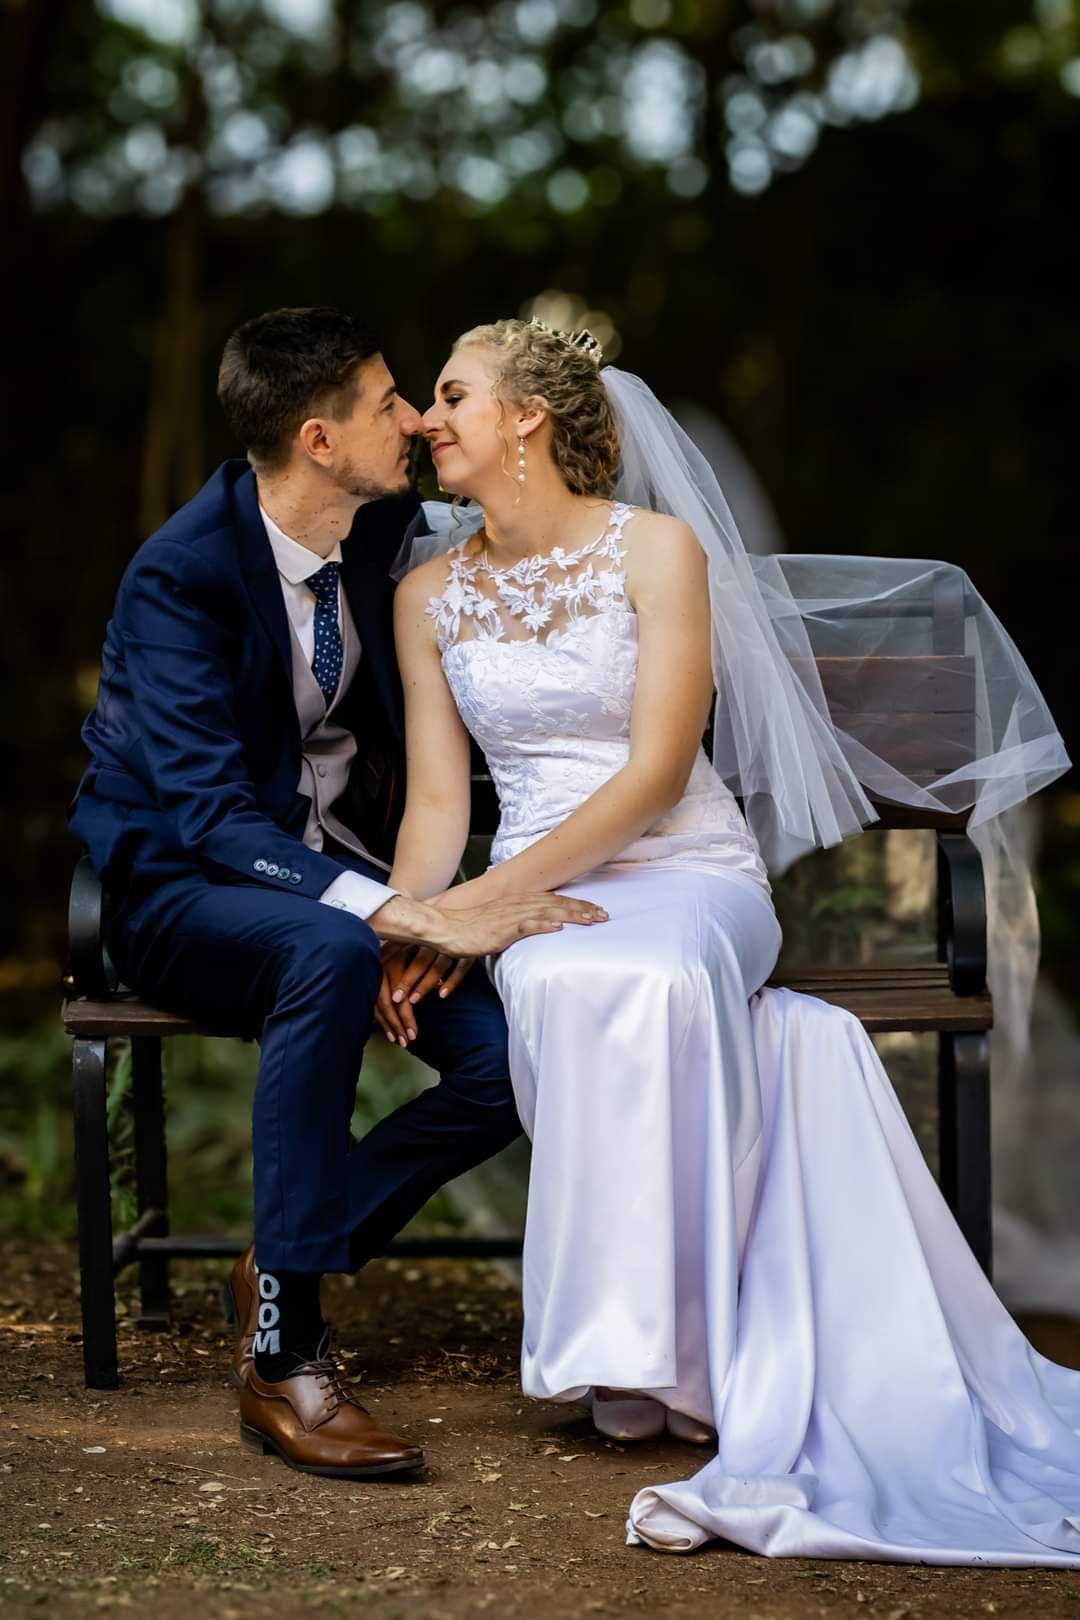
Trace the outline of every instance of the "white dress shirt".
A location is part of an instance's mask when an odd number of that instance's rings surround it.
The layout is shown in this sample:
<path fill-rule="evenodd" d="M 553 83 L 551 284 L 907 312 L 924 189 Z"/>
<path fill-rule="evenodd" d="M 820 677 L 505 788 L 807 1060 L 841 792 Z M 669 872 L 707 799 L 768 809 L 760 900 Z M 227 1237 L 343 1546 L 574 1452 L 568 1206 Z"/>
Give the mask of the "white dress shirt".
<path fill-rule="evenodd" d="M 321 851 L 326 833 L 367 861 L 388 871 L 387 865 L 370 854 L 350 830 L 334 816 L 331 807 L 341 792 L 357 748 L 351 733 L 331 720 L 334 710 L 345 693 L 360 661 L 360 643 L 339 576 L 338 585 L 338 623 L 343 645 L 343 669 L 337 690 L 328 706 L 313 674 L 315 594 L 305 582 L 328 562 L 341 563 L 340 542 L 325 559 L 289 538 L 260 506 L 262 518 L 275 559 L 289 623 L 293 648 L 293 692 L 302 738 L 302 764 L 299 790 L 311 798 L 311 808 L 302 841 L 309 847 Z M 366 919 L 399 891 L 350 870 L 333 881 L 319 898 L 321 902 Z"/>

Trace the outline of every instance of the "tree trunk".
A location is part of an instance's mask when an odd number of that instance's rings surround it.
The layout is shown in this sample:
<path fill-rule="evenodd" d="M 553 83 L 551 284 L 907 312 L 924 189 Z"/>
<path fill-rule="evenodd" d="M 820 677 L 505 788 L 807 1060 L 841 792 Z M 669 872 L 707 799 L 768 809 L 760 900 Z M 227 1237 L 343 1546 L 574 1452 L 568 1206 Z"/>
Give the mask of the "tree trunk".
<path fill-rule="evenodd" d="M 198 489 L 204 477 L 201 402 L 202 325 L 201 294 L 202 242 L 202 205 L 199 195 L 191 192 L 171 220 L 165 244 L 164 296 L 155 339 L 143 457 L 140 505 L 140 529 L 147 535 L 160 526 L 174 508 L 188 500 Z"/>

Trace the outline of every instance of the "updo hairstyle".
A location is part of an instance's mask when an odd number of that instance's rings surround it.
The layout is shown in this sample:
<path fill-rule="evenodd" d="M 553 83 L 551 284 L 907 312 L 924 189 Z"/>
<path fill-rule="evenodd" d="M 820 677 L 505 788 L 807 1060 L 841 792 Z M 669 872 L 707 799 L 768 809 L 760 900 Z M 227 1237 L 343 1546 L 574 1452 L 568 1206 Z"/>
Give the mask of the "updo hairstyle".
<path fill-rule="evenodd" d="M 466 346 L 479 345 L 492 351 L 496 361 L 496 391 L 501 397 L 522 406 L 538 395 L 546 401 L 552 431 L 551 444 L 554 461 L 569 490 L 574 494 L 607 497 L 613 491 L 619 472 L 620 446 L 610 402 L 595 359 L 561 335 L 520 319 L 506 319 L 472 328 L 455 341 L 453 352 Z"/>

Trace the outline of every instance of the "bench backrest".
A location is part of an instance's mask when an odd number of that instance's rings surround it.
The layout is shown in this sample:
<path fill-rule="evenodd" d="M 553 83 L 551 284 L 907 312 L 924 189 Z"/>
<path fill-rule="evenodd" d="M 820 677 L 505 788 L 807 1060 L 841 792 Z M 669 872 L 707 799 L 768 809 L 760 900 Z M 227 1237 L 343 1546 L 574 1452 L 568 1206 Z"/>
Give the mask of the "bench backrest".
<path fill-rule="evenodd" d="M 924 655 L 895 657 L 819 658 L 817 664 L 826 700 L 836 725 L 922 786 L 974 759 L 975 745 L 975 659 L 962 655 Z"/>

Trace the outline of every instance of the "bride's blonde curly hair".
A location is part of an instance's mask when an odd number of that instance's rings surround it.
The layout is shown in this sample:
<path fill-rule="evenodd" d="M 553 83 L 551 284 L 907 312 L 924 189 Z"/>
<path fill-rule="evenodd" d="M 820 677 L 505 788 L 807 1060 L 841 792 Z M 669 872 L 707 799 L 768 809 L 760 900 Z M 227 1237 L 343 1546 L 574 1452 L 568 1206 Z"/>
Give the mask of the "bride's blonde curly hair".
<path fill-rule="evenodd" d="M 466 346 L 481 345 L 496 354 L 496 393 L 521 406 L 540 395 L 547 404 L 552 431 L 551 445 L 555 463 L 569 490 L 576 495 L 609 496 L 617 481 L 620 459 L 620 444 L 611 405 L 595 359 L 559 334 L 520 319 L 506 319 L 476 327 L 461 335 L 453 345 L 453 353 Z"/>

